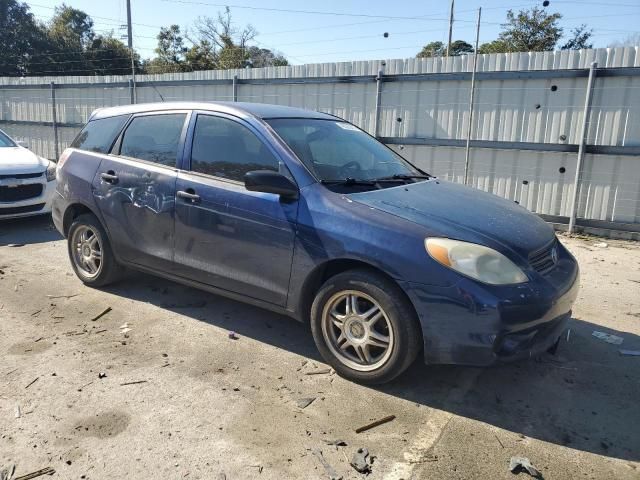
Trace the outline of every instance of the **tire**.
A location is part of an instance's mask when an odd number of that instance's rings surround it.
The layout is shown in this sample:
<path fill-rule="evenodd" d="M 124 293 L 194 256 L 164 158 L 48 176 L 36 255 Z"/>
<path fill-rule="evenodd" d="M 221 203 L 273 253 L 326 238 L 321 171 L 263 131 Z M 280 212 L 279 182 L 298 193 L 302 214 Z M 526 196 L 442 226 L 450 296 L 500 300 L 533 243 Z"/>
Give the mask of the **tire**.
<path fill-rule="evenodd" d="M 421 330 L 413 307 L 404 293 L 397 284 L 378 273 L 362 269 L 346 271 L 328 279 L 317 293 L 311 308 L 311 329 L 317 348 L 322 356 L 341 376 L 362 384 L 382 384 L 390 381 L 407 369 L 414 361 L 422 346 Z"/>
<path fill-rule="evenodd" d="M 80 280 L 88 286 L 97 287 L 103 287 L 118 280 L 122 276 L 123 269 L 116 261 L 107 234 L 98 219 L 92 214 L 82 214 L 73 220 L 68 233 L 68 252 L 72 267 Z"/>

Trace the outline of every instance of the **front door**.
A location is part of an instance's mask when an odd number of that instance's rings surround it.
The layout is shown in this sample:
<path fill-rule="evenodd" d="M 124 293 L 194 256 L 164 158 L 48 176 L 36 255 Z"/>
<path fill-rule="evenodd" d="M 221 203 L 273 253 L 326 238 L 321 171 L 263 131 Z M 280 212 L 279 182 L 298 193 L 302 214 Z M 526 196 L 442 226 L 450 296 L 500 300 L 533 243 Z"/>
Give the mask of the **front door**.
<path fill-rule="evenodd" d="M 282 306 L 286 304 L 295 235 L 298 201 L 282 201 L 278 195 L 247 191 L 242 178 L 247 171 L 268 169 L 289 173 L 273 151 L 249 125 L 231 116 L 199 113 L 192 121 L 192 140 L 185 149 L 185 170 L 179 172 L 176 187 L 175 268 L 180 275 L 226 290 Z"/>
<path fill-rule="evenodd" d="M 132 263 L 160 270 L 169 271 L 173 265 L 175 194 L 177 174 L 177 157 L 183 146 L 188 112 L 163 112 L 159 114 L 145 114 L 134 116 L 115 145 L 112 154 L 103 158 L 94 180 L 94 196 L 105 221 L 113 247 L 118 257 Z"/>

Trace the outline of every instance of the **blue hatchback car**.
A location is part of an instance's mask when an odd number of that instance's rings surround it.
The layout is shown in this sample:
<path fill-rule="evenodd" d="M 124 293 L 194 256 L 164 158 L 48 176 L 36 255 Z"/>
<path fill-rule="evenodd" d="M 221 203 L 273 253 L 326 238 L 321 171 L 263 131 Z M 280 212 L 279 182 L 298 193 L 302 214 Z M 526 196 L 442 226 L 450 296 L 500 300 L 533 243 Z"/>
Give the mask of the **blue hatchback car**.
<path fill-rule="evenodd" d="M 362 383 L 383 383 L 402 373 L 422 351 L 426 363 L 484 365 L 536 355 L 554 347 L 566 327 L 579 286 L 579 266 L 545 222 L 512 201 L 430 176 L 352 124 L 327 114 L 273 105 L 241 103 L 189 103 L 136 104 L 97 110 L 59 161 L 52 219 L 68 241 L 68 251 L 74 271 L 85 284 L 100 287 L 117 280 L 127 266 L 308 321 L 320 354 L 340 375 Z"/>

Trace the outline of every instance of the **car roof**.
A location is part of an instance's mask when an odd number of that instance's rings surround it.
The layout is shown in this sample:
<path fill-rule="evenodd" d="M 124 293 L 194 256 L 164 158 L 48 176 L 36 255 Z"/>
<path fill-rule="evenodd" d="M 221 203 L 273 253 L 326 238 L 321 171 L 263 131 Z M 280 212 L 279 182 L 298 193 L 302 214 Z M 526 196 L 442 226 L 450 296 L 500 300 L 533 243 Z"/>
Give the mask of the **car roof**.
<path fill-rule="evenodd" d="M 299 108 L 269 104 L 236 102 L 163 102 L 161 103 L 148 103 L 102 108 L 95 111 L 91 114 L 89 120 L 104 118 L 121 115 L 169 110 L 206 110 L 230 114 L 242 117 L 251 116 L 262 119 L 285 118 L 306 118 L 313 119 L 338 120 L 338 118 L 329 114 Z"/>

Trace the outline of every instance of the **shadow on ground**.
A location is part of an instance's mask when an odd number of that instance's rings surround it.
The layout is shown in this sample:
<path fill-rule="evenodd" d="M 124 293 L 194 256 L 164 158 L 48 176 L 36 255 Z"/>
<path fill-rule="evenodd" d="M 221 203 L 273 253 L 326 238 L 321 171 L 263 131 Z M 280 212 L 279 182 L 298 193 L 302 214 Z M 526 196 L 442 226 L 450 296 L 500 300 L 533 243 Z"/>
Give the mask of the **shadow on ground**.
<path fill-rule="evenodd" d="M 383 393 L 476 420 L 539 440 L 611 457 L 636 461 L 640 460 L 640 436 L 637 429 L 640 424 L 640 409 L 637 402 L 640 397 L 640 362 L 638 358 L 620 356 L 617 346 L 606 343 L 592 336 L 593 329 L 624 336 L 624 349 L 640 349 L 640 338 L 628 333 L 609 330 L 582 320 L 572 319 L 569 343 L 564 339 L 556 356 L 546 355 L 538 360 L 482 369 L 472 389 L 460 398 L 450 393 L 461 387 L 461 380 L 471 367 L 441 366 L 426 366 L 419 360 L 396 381 L 376 389 Z M 292 319 L 211 294 L 145 275 L 136 275 L 108 289 L 112 293 L 156 305 L 256 340 L 316 360 L 320 360 L 308 328 Z"/>
<path fill-rule="evenodd" d="M 11 244 L 39 244 L 62 239 L 62 237 L 53 225 L 50 214 L 37 216 L 0 221 L 0 246 L 5 246 Z"/>

